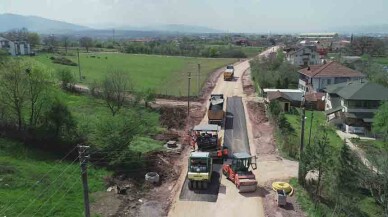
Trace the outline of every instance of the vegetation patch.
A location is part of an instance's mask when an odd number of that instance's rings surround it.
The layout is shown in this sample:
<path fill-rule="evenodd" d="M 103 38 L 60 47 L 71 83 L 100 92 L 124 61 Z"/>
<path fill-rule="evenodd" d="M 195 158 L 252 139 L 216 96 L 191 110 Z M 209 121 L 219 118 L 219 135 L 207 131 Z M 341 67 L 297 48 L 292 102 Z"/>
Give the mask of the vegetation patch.
<path fill-rule="evenodd" d="M 23 144 L 0 138 L 1 147 L 0 158 L 0 165 L 1 170 L 0 175 L 0 211 L 4 216 L 30 216 L 34 215 L 39 216 L 81 216 L 83 212 L 83 204 L 82 183 L 80 179 L 80 169 L 78 159 L 74 156 L 66 162 L 58 162 L 52 154 L 27 148 Z M 101 191 L 105 189 L 103 178 L 110 175 L 108 172 L 102 169 L 89 168 L 88 178 L 90 192 Z"/>
<path fill-rule="evenodd" d="M 58 64 L 70 66 L 77 66 L 77 63 L 76 63 L 69 59 L 65 57 L 53 57 L 49 58 L 51 59 L 53 63 Z"/>

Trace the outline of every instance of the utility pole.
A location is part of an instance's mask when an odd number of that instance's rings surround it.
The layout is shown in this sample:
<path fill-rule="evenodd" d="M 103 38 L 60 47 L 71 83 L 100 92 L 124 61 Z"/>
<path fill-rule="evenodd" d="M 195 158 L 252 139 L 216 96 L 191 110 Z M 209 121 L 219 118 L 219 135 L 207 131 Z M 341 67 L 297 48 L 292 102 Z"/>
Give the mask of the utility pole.
<path fill-rule="evenodd" d="M 190 111 L 190 90 L 191 76 L 191 72 L 188 72 L 188 103 L 187 101 L 188 105 L 187 112 L 187 116 L 189 119 Z"/>
<path fill-rule="evenodd" d="M 200 72 L 200 65 L 198 62 L 198 68 L 197 83 L 198 95 L 200 94 L 200 90 L 201 84 L 200 86 L 201 81 Z"/>
<path fill-rule="evenodd" d="M 312 126 L 314 115 L 314 113 L 315 112 L 311 111 L 311 116 L 310 125 L 309 136 L 308 145 L 310 145 L 311 138 Z"/>
<path fill-rule="evenodd" d="M 79 48 L 77 48 L 78 63 L 79 74 L 79 78 L 81 82 L 82 80 L 81 72 L 80 59 L 79 52 Z"/>
<path fill-rule="evenodd" d="M 87 177 L 87 163 L 90 156 L 86 154 L 86 153 L 89 148 L 89 146 L 78 145 L 79 155 L 80 164 L 81 168 L 81 172 L 83 188 L 84 200 L 84 205 L 85 217 L 90 217 L 89 195 L 89 191 Z"/>
<path fill-rule="evenodd" d="M 303 174 L 304 174 L 302 170 L 303 158 L 304 140 L 305 116 L 305 111 L 304 102 L 302 102 L 303 104 L 302 108 L 301 123 L 301 127 L 300 144 L 299 162 L 298 177 L 298 182 L 302 185 L 304 185 L 305 178 Z"/>

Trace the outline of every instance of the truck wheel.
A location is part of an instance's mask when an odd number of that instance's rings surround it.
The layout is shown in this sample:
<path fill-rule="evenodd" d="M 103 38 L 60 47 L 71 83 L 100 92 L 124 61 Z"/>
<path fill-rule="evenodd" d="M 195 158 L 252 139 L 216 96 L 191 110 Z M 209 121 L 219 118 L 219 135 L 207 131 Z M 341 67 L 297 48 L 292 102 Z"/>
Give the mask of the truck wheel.
<path fill-rule="evenodd" d="M 198 189 L 202 189 L 202 181 L 198 181 Z"/>
<path fill-rule="evenodd" d="M 197 189 L 197 181 L 193 181 L 193 189 Z"/>
<path fill-rule="evenodd" d="M 193 182 L 189 180 L 188 182 L 188 186 L 189 190 L 192 190 L 193 188 Z"/>
<path fill-rule="evenodd" d="M 203 189 L 207 189 L 208 187 L 208 182 L 203 182 Z"/>

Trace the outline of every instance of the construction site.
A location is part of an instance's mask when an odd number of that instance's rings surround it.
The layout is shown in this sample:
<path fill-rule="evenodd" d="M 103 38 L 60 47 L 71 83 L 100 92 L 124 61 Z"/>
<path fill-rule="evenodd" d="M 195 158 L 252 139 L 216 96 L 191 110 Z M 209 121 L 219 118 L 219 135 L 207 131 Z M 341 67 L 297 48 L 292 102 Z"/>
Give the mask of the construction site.
<path fill-rule="evenodd" d="M 159 184 L 150 184 L 147 193 L 135 192 L 120 196 L 127 199 L 112 199 L 118 196 L 112 192 L 110 197 L 103 196 L 95 205 L 97 209 L 103 204 L 116 202 L 117 210 L 110 209 L 111 213 L 122 213 L 118 216 L 136 215 L 141 216 L 215 216 L 236 216 L 242 214 L 246 216 L 305 216 L 296 204 L 294 198 L 289 196 L 284 206 L 280 206 L 278 192 L 274 191 L 272 183 L 278 181 L 287 181 L 292 177 L 297 177 L 298 162 L 283 159 L 277 152 L 273 135 L 273 127 L 267 119 L 263 102 L 255 94 L 250 76 L 249 60 L 236 62 L 233 67 L 233 78 L 224 79 L 224 69 L 220 69 L 213 73 L 206 83 L 201 97 L 190 102 L 190 109 L 186 110 L 187 106 L 185 101 L 171 100 L 157 100 L 153 107 L 161 109 L 161 120 L 166 122 L 170 132 L 155 138 L 166 142 L 167 151 L 156 154 L 157 159 L 155 167 L 149 167 L 160 176 Z M 109 211 L 100 210 L 99 214 L 108 215 Z M 272 48 L 259 55 L 268 55 Z M 287 189 L 286 196 L 291 192 Z M 129 202 L 132 206 L 125 205 Z"/>

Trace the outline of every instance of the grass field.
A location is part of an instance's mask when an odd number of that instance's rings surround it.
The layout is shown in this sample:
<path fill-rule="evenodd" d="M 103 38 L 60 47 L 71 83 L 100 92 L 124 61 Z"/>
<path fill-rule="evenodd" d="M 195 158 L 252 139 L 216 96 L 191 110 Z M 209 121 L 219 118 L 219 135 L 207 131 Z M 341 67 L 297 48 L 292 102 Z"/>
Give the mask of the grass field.
<path fill-rule="evenodd" d="M 388 65 L 388 57 L 375 57 L 374 56 L 373 61 L 379 64 L 386 65 Z"/>
<path fill-rule="evenodd" d="M 28 217 L 35 216 L 64 216 L 72 217 L 83 216 L 83 201 L 82 186 L 80 178 L 80 167 L 77 158 L 73 157 L 74 161 L 64 162 L 58 162 L 50 155 L 46 153 L 29 149 L 19 143 L 0 138 L 0 210 L 1 216 L 24 216 Z M 104 190 L 103 177 L 108 175 L 107 171 L 90 168 L 88 169 L 89 188 L 91 192 Z"/>
<path fill-rule="evenodd" d="M 200 82 L 201 86 L 207 78 L 210 73 L 217 69 L 226 65 L 238 61 L 235 59 L 220 59 L 181 57 L 177 57 L 150 55 L 137 55 L 114 53 L 101 53 L 97 54 L 89 53 L 90 54 L 82 53 L 80 57 L 82 75 L 86 77 L 83 83 L 89 84 L 95 81 L 101 81 L 109 71 L 116 70 L 127 72 L 136 91 L 137 90 L 144 90 L 150 88 L 154 89 L 159 94 L 163 94 L 177 96 L 187 96 L 187 85 L 188 81 L 187 77 L 188 71 L 193 73 L 191 81 L 191 94 L 196 96 L 199 92 L 197 86 L 198 64 L 201 64 L 201 71 Z M 78 66 L 66 66 L 52 63 L 50 59 L 51 54 L 42 54 L 33 58 L 47 65 L 56 69 L 65 67 L 71 69 L 78 80 Z M 77 63 L 77 56 L 68 56 L 68 58 Z"/>
<path fill-rule="evenodd" d="M 312 124 L 311 135 L 311 142 L 315 141 L 314 140 L 315 135 L 321 130 L 321 125 L 325 125 L 326 123 L 326 118 L 324 113 L 320 111 L 314 111 L 314 116 Z M 301 130 L 301 128 L 300 115 L 286 114 L 286 117 L 288 121 L 292 126 L 295 130 L 298 137 L 299 138 Z M 340 148 L 343 142 L 341 139 L 331 127 L 329 131 L 328 130 L 328 134 L 329 140 L 331 145 L 335 147 Z M 306 111 L 305 133 L 304 140 L 306 145 L 308 142 L 311 123 L 311 111 Z"/>

